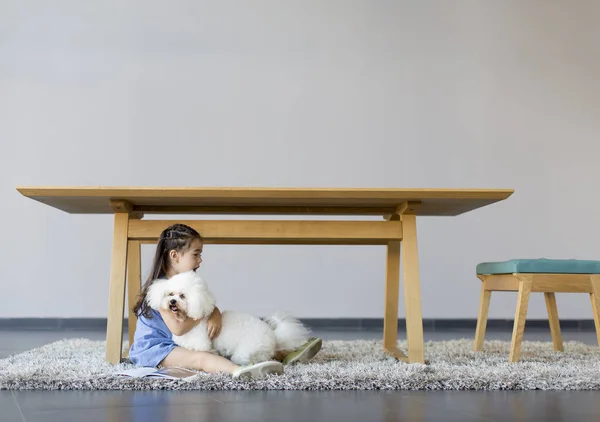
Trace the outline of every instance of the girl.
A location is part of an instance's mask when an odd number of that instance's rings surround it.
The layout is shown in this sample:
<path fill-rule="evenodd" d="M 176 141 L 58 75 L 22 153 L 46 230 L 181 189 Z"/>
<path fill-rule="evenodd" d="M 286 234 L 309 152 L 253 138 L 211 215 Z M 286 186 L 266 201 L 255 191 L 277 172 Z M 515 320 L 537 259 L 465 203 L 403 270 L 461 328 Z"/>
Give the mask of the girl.
<path fill-rule="evenodd" d="M 191 368 L 211 373 L 225 372 L 232 374 L 235 379 L 241 376 L 253 378 L 272 373 L 283 374 L 282 360 L 284 364 L 309 361 L 321 349 L 322 340 L 317 338 L 311 338 L 297 350 L 290 352 L 279 351 L 273 360 L 241 367 L 221 356 L 207 352 L 193 351 L 176 346 L 172 339 L 172 333 L 183 336 L 201 321 L 188 318 L 180 322 L 172 312 L 164 310 L 157 311 L 146 305 L 146 297 L 149 287 L 155 279 L 169 278 L 179 273 L 198 269 L 202 261 L 201 255 L 204 244 L 199 233 L 191 227 L 181 224 L 174 224 L 163 231 L 160 235 L 150 275 L 143 288 L 133 309 L 138 318 L 133 343 L 130 349 L 129 357 L 133 364 L 146 367 L 167 366 L 178 366 Z M 207 328 L 211 340 L 219 335 L 221 327 L 221 313 L 217 306 L 207 320 Z"/>

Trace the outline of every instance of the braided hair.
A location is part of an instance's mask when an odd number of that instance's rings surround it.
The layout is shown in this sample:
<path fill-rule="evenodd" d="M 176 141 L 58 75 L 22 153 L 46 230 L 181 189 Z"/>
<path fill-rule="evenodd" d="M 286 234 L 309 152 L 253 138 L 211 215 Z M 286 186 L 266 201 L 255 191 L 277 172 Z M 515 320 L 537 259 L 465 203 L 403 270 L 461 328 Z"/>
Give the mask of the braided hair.
<path fill-rule="evenodd" d="M 169 263 L 169 253 L 172 249 L 178 252 L 185 252 L 189 249 L 194 239 L 202 240 L 201 236 L 195 229 L 183 224 L 175 224 L 166 228 L 161 234 L 159 238 L 150 274 L 144 285 L 135 305 L 132 309 L 135 315 L 142 315 L 148 318 L 152 318 L 151 309 L 146 302 L 146 298 L 148 290 L 154 281 L 160 278 L 164 278 L 168 269 Z"/>

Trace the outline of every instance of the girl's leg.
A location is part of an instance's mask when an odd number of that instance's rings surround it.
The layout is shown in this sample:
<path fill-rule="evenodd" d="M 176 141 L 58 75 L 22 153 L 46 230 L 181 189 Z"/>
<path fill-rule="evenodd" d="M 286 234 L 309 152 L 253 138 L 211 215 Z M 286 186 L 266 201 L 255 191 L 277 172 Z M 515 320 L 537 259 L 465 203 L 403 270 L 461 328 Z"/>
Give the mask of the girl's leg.
<path fill-rule="evenodd" d="M 209 352 L 193 351 L 179 347 L 175 347 L 159 365 L 166 367 L 171 366 L 178 366 L 190 368 L 210 373 L 214 373 L 223 372 L 232 374 L 233 373 L 240 368 L 240 367 L 227 359 L 215 354 Z"/>
<path fill-rule="evenodd" d="M 283 374 L 283 365 L 279 362 L 267 361 L 241 367 L 237 365 L 225 358 L 208 352 L 192 351 L 179 347 L 175 347 L 160 364 L 162 366 L 180 366 L 199 370 L 210 373 L 227 373 L 232 374 L 233 378 L 256 378 L 271 374 Z"/>

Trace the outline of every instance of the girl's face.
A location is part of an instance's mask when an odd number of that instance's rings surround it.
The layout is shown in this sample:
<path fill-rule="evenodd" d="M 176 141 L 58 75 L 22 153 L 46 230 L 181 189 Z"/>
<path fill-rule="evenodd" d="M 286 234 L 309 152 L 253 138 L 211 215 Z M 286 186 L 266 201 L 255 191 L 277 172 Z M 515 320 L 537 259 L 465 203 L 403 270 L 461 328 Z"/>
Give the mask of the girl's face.
<path fill-rule="evenodd" d="M 202 255 L 203 245 L 202 241 L 198 239 L 194 239 L 187 250 L 183 253 L 171 250 L 169 254 L 171 267 L 173 271 L 173 275 L 192 270 L 196 271 L 202 262 L 201 253 Z"/>

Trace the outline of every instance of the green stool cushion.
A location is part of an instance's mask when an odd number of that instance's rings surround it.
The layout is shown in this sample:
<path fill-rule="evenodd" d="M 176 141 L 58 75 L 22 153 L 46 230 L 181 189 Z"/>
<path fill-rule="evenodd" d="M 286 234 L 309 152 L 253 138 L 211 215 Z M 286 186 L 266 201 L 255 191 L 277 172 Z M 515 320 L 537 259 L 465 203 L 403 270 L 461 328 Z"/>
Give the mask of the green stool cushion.
<path fill-rule="evenodd" d="M 516 259 L 502 262 L 487 262 L 478 264 L 476 268 L 477 274 L 486 275 L 522 273 L 546 273 L 569 274 L 600 274 L 600 261 L 583 260 L 569 259 L 571 260 L 548 259 Z"/>

